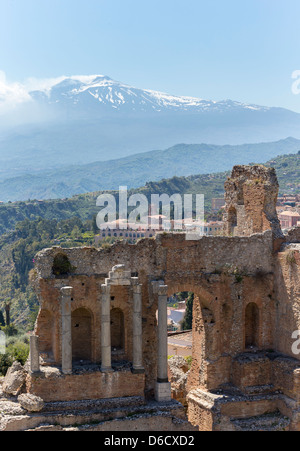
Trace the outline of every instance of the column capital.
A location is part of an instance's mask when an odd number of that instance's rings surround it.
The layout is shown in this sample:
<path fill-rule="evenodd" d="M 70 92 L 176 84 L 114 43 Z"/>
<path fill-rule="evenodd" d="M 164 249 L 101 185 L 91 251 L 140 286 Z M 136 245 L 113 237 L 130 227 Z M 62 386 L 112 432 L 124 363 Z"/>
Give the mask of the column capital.
<path fill-rule="evenodd" d="M 140 284 L 135 284 L 131 287 L 133 288 L 133 293 L 137 294 L 141 294 L 142 292 L 142 285 Z"/>
<path fill-rule="evenodd" d="M 72 295 L 73 287 L 67 286 L 65 287 L 63 287 L 60 289 L 61 295 L 67 297 Z"/>
<path fill-rule="evenodd" d="M 103 295 L 107 294 L 108 295 L 110 294 L 110 290 L 111 288 L 109 282 L 107 285 L 107 283 L 105 284 L 101 284 L 101 291 Z"/>
<path fill-rule="evenodd" d="M 159 285 L 158 288 L 158 296 L 168 296 L 168 286 L 166 285 Z"/>
<path fill-rule="evenodd" d="M 151 289 L 153 294 L 158 294 L 158 291 L 160 286 L 164 286 L 165 285 L 163 280 L 155 280 L 150 282 Z"/>

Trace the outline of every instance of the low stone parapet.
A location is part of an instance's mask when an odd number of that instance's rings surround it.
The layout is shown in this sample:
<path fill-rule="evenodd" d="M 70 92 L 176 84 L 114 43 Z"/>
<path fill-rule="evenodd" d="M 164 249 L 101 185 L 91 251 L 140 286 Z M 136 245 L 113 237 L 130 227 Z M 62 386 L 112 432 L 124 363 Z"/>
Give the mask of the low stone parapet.
<path fill-rule="evenodd" d="M 28 374 L 26 382 L 27 392 L 40 397 L 46 402 L 59 401 L 66 401 L 92 399 L 101 399 L 136 396 L 144 396 L 145 382 L 145 374 L 134 374 L 129 370 L 117 371 L 109 373 L 103 373 L 99 370 L 94 370 L 78 372 L 78 374 L 64 375 L 59 368 L 49 367 L 41 367 L 41 374 Z"/>

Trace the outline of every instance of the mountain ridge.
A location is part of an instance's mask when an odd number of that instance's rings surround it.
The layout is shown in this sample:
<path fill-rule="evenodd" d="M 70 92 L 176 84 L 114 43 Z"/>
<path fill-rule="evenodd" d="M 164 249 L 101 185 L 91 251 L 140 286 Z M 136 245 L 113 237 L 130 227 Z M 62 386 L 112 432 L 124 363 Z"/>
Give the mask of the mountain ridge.
<path fill-rule="evenodd" d="M 95 162 L 83 165 L 70 165 L 63 168 L 38 172 L 34 174 L 26 173 L 20 176 L 0 181 L 0 201 L 13 201 L 33 199 L 65 198 L 73 195 L 102 190 L 118 190 L 119 186 L 127 186 L 131 189 L 139 187 L 150 181 L 154 182 L 175 176 L 189 176 L 195 174 L 208 174 L 229 170 L 236 164 L 248 164 L 254 161 L 260 163 L 281 155 L 296 153 L 300 150 L 300 140 L 291 138 L 272 143 L 249 144 L 238 146 L 218 146 L 210 144 L 196 144 L 192 145 L 178 144 L 166 150 L 156 150 L 133 155 L 119 159 Z"/>
<path fill-rule="evenodd" d="M 136 88 L 131 86 L 114 80 L 108 76 L 98 75 L 94 77 L 82 76 L 67 78 L 47 89 L 28 92 L 31 97 L 40 99 L 42 98 L 50 103 L 54 103 L 69 100 L 73 101 L 74 105 L 78 104 L 80 95 L 88 93 L 95 100 L 104 105 L 112 104 L 114 108 L 119 109 L 127 103 L 135 110 L 135 106 L 140 106 L 139 111 L 149 112 L 149 103 L 150 105 L 150 111 L 162 112 L 162 108 L 174 109 L 176 112 L 179 108 L 184 111 L 191 107 L 193 111 L 204 111 L 209 109 L 213 109 L 222 111 L 232 108 L 243 108 L 253 110 L 269 111 L 272 108 L 252 104 L 248 104 L 227 99 L 219 101 L 207 100 L 197 97 L 173 95 L 158 91 L 147 89 Z"/>

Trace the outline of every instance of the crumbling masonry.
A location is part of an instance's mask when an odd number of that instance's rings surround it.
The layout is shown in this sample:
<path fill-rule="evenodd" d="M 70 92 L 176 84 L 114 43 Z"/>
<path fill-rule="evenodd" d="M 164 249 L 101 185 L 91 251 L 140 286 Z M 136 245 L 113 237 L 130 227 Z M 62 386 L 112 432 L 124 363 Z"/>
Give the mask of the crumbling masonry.
<path fill-rule="evenodd" d="M 63 411 L 92 403 L 94 413 L 92 430 L 151 430 L 187 430 L 193 426 L 200 430 L 300 430 L 300 356 L 295 345 L 295 331 L 300 330 L 300 232 L 297 228 L 283 236 L 276 214 L 278 187 L 275 171 L 261 166 L 248 167 L 236 166 L 226 184 L 225 235 L 216 237 L 204 237 L 196 241 L 188 241 L 184 234 L 160 234 L 154 239 L 143 240 L 135 245 L 119 242 L 108 249 L 84 248 L 64 249 L 58 248 L 46 249 L 37 255 L 34 279 L 40 302 L 40 310 L 31 344 L 30 367 L 27 371 L 25 391 L 42 399 L 46 405 L 39 415 L 26 413 L 20 421 L 13 417 L 2 418 L 2 429 L 42 429 L 45 423 L 54 429 L 54 416 L 60 428 L 77 423 L 88 425 L 92 414 L 79 417 L 73 412 L 67 423 Z M 188 423 L 179 404 L 172 400 L 167 365 L 167 297 L 179 291 L 194 291 L 193 360 L 187 383 Z M 133 403 L 136 415 L 121 415 L 119 410 L 129 412 Z M 104 406 L 109 412 L 109 422 L 103 413 Z M 118 416 L 114 402 L 118 402 Z"/>

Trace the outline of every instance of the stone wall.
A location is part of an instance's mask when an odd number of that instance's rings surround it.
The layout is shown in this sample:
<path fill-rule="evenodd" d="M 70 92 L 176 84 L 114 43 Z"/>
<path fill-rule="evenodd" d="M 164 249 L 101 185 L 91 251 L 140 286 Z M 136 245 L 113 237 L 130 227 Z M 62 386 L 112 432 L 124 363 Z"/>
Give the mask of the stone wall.
<path fill-rule="evenodd" d="M 125 242 L 118 242 L 108 249 L 84 248 L 63 249 L 58 248 L 46 249 L 37 255 L 34 276 L 43 279 L 55 279 L 52 270 L 53 263 L 55 256 L 62 253 L 67 256 L 72 266 L 72 276 L 96 276 L 103 281 L 113 266 L 122 263 L 134 273 L 138 273 L 140 277 L 162 277 L 166 274 L 179 273 L 194 277 L 203 272 L 211 273 L 232 267 L 252 273 L 262 270 L 267 272 L 272 271 L 273 257 L 273 242 L 271 232 L 262 234 L 257 234 L 250 237 L 211 237 L 205 236 L 197 241 L 187 241 L 184 233 L 172 234 L 158 234 L 156 239 L 142 240 L 135 245 L 131 245 Z M 56 286 L 65 284 L 70 277 L 56 279 Z"/>
<path fill-rule="evenodd" d="M 28 375 L 26 384 L 28 393 L 33 393 L 41 398 L 46 402 L 98 399 L 138 396 L 144 397 L 145 381 L 145 376 L 142 374 L 132 374 L 131 371 L 117 371 L 111 374 L 106 374 L 99 371 L 86 371 L 82 370 L 79 374 L 64 375 L 56 368 L 50 368 L 43 369 L 40 375 Z"/>
<path fill-rule="evenodd" d="M 260 310 L 259 345 L 263 349 L 273 346 L 273 284 L 272 274 L 273 262 L 272 235 L 271 231 L 249 237 L 204 237 L 198 241 L 187 241 L 184 234 L 159 235 L 156 240 L 144 240 L 135 245 L 118 243 L 107 250 L 98 250 L 93 248 L 73 249 L 63 249 L 56 248 L 44 250 L 37 256 L 36 275 L 36 285 L 41 304 L 41 308 L 35 332 L 41 337 L 41 353 L 47 353 L 52 348 L 53 352 L 52 359 L 58 365 L 61 361 L 60 297 L 60 289 L 64 286 L 73 286 L 72 312 L 88 316 L 90 352 L 92 362 L 96 363 L 101 361 L 101 287 L 113 265 L 122 263 L 131 270 L 132 275 L 138 275 L 142 287 L 143 357 L 146 374 L 146 393 L 152 393 L 155 384 L 157 367 L 157 296 L 152 294 L 149 285 L 152 280 L 163 280 L 168 287 L 169 296 L 179 291 L 193 291 L 196 296 L 195 305 L 198 309 L 195 315 L 199 324 L 194 331 L 194 369 L 191 376 L 191 387 L 199 383 L 199 369 L 204 365 L 209 373 L 209 378 L 201 371 L 202 378 L 208 388 L 212 388 L 229 380 L 231 358 L 245 349 L 245 309 L 250 302 L 256 303 Z M 121 311 L 124 317 L 124 344 L 123 355 L 118 348 L 113 358 L 123 358 L 132 362 L 132 297 L 127 287 L 111 287 L 111 308 Z M 68 276 L 58 277 L 52 273 L 53 262 L 57 254 L 63 254 L 69 259 L 73 273 Z M 81 327 L 78 315 L 73 325 Z M 214 361 L 207 365 L 206 359 Z"/>
<path fill-rule="evenodd" d="M 275 349 L 291 357 L 299 359 L 299 355 L 295 355 L 291 349 L 296 339 L 292 337 L 293 332 L 300 331 L 300 244 L 288 244 L 282 247 L 281 252 L 279 252 L 275 261 L 275 272 L 274 276 L 275 284 L 274 289 L 276 293 L 276 326 L 274 332 Z"/>

